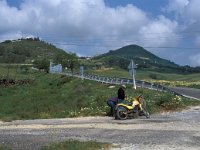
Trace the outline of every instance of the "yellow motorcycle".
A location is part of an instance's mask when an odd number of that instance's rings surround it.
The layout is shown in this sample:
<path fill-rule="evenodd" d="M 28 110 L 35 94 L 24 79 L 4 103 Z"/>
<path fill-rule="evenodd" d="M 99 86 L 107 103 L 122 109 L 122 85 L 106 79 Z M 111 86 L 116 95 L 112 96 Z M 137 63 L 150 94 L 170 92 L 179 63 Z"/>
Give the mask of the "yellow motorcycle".
<path fill-rule="evenodd" d="M 131 102 L 125 102 L 127 101 L 120 103 L 118 103 L 115 108 L 115 115 L 114 113 L 115 119 L 124 120 L 128 118 L 137 118 L 139 116 L 146 116 L 146 118 L 150 118 L 150 115 L 146 108 L 146 104 L 145 100 L 144 100 L 142 95 L 137 96 L 139 97 L 133 98 Z"/>

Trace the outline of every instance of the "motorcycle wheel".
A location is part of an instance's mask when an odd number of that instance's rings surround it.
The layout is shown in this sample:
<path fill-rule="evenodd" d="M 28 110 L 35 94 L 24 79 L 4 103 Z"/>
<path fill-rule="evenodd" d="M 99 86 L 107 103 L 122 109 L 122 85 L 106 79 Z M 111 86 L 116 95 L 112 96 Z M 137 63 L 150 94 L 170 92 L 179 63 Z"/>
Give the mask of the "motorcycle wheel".
<path fill-rule="evenodd" d="M 146 118 L 150 118 L 150 115 L 146 108 L 146 102 L 143 98 L 142 105 L 144 115 Z"/>
<path fill-rule="evenodd" d="M 150 118 L 150 116 L 149 112 L 145 111 L 144 112 L 144 116 L 145 114 L 146 118 Z"/>
<path fill-rule="evenodd" d="M 117 120 L 118 119 L 123 120 L 127 119 L 128 115 L 127 110 L 126 108 L 121 106 L 122 107 L 118 107 L 116 113 Z"/>

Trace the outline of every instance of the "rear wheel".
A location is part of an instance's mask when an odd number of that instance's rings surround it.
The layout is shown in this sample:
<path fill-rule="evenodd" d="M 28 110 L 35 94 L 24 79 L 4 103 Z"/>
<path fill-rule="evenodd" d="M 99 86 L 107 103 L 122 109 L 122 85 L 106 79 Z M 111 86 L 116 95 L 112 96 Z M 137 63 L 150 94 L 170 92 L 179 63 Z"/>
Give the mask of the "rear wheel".
<path fill-rule="evenodd" d="M 128 113 L 127 114 L 127 109 L 124 107 L 121 106 L 117 108 L 116 115 L 117 119 L 123 120 L 127 119 Z"/>

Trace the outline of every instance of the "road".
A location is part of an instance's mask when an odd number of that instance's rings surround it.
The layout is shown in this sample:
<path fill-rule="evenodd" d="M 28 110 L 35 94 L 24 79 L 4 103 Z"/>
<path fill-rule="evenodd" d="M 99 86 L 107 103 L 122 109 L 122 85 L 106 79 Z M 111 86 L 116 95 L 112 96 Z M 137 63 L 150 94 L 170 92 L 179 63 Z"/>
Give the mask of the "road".
<path fill-rule="evenodd" d="M 173 150 L 184 150 L 188 149 L 193 150 L 200 150 L 200 105 L 181 112 L 167 113 L 154 115 L 149 119 L 143 118 L 124 120 L 115 120 L 111 117 L 91 117 L 75 118 L 53 119 L 27 120 L 22 121 L 19 120 L 11 122 L 0 122 L 0 145 L 6 145 L 10 147 L 15 150 L 36 150 L 49 143 L 57 141 L 64 141 L 70 139 L 76 139 L 86 141 L 91 140 L 95 140 L 101 142 L 105 142 L 114 143 L 119 145 L 119 147 L 114 149 L 127 150 L 150 149 L 154 150 L 158 149 Z"/>
<path fill-rule="evenodd" d="M 189 88 L 185 87 L 168 87 L 169 89 L 182 95 L 184 95 L 184 96 L 193 98 L 198 99 L 200 100 L 200 89 Z"/>

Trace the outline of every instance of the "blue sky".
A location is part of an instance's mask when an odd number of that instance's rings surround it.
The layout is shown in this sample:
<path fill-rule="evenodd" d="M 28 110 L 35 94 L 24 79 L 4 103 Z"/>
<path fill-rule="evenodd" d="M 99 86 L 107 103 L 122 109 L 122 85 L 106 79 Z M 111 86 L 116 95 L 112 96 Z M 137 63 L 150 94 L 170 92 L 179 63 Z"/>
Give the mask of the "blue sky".
<path fill-rule="evenodd" d="M 69 52 L 74 52 L 81 56 L 92 56 L 103 53 L 131 44 L 136 44 L 141 46 L 160 57 L 170 60 L 181 65 L 200 66 L 200 32 L 199 28 L 200 24 L 200 0 L 73 0 L 0 0 L 0 41 L 3 41 L 7 39 L 15 39 L 23 37 L 38 36 L 42 39 L 55 45 Z"/>
<path fill-rule="evenodd" d="M 19 7 L 22 2 L 22 0 L 7 0 L 8 5 L 11 6 L 15 7 Z"/>
<path fill-rule="evenodd" d="M 167 5 L 168 1 L 166 0 L 105 0 L 106 5 L 110 6 L 111 7 L 126 6 L 128 4 L 133 4 L 137 6 L 139 8 L 155 15 L 161 12 L 161 7 L 165 7 Z"/>

